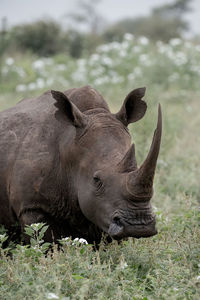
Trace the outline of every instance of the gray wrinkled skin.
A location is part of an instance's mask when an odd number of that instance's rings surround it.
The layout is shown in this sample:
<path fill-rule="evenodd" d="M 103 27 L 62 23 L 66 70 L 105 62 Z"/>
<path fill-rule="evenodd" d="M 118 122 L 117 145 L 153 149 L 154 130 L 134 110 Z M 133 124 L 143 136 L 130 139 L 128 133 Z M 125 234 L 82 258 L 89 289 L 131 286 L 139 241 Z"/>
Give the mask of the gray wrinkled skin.
<path fill-rule="evenodd" d="M 155 217 L 152 212 L 150 202 L 153 192 L 153 180 L 161 139 L 161 111 L 159 107 L 158 122 L 151 147 L 147 158 L 140 168 L 137 166 L 134 149 L 127 126 L 143 117 L 146 111 L 146 104 L 142 99 L 145 93 L 145 88 L 136 89 L 126 97 L 120 111 L 116 114 L 111 114 L 107 104 L 101 95 L 89 85 L 81 88 L 70 89 L 63 93 L 54 91 L 49 91 L 37 98 L 23 100 L 14 107 L 0 113 L 0 223 L 9 229 L 17 222 L 20 224 L 21 231 L 27 225 L 40 222 L 45 222 L 50 226 L 45 236 L 46 241 L 54 241 L 64 236 L 81 237 L 86 239 L 90 242 L 100 242 L 102 232 L 108 233 L 112 238 L 119 239 L 127 237 L 148 237 L 157 233 L 155 226 Z M 29 242 L 27 236 L 25 242 Z"/>

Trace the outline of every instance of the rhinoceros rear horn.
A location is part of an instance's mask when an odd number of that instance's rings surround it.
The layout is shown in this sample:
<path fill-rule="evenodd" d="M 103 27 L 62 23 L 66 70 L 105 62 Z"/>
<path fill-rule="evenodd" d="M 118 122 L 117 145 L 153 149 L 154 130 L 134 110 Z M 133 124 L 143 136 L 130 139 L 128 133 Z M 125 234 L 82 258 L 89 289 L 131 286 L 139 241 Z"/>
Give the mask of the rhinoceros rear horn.
<path fill-rule="evenodd" d="M 87 123 L 87 116 L 80 111 L 75 104 L 72 103 L 65 94 L 59 91 L 51 90 L 51 93 L 53 97 L 57 102 L 55 105 L 59 110 L 63 112 L 74 125 L 74 126 L 79 127 L 84 127 Z"/>
<path fill-rule="evenodd" d="M 123 158 L 117 166 L 118 167 L 118 171 L 123 173 L 124 172 L 129 172 L 134 170 L 137 169 L 137 164 L 135 154 L 135 146 L 133 143 L 130 148 L 127 152 Z"/>
<path fill-rule="evenodd" d="M 119 112 L 115 115 L 117 119 L 118 119 L 126 126 L 130 123 L 132 123 L 137 121 L 143 117 L 146 111 L 147 107 L 146 102 L 145 102 L 141 99 L 144 97 L 146 89 L 145 87 L 141 88 L 136 89 L 129 93 L 125 99 L 123 104 Z"/>
<path fill-rule="evenodd" d="M 151 195 L 153 191 L 152 189 L 155 170 L 156 168 L 157 160 L 159 153 L 161 140 L 162 130 L 162 118 L 161 107 L 159 103 L 158 112 L 158 116 L 157 127 L 154 133 L 152 144 L 148 154 L 147 157 L 143 163 L 140 168 L 135 171 L 129 173 L 128 187 L 131 193 L 138 196 L 142 195 L 145 196 Z"/>

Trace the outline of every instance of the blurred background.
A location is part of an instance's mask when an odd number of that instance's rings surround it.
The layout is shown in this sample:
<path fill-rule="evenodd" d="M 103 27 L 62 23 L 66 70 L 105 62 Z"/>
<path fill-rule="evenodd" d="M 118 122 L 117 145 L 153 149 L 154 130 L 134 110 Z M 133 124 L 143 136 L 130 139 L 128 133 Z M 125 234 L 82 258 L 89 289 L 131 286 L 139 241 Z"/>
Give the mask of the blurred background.
<path fill-rule="evenodd" d="M 40 56 L 46 56 L 53 55 L 59 52 L 67 53 L 73 57 L 77 58 L 86 53 L 92 53 L 99 44 L 115 41 L 121 42 L 125 33 L 129 33 L 135 36 L 144 36 L 154 41 L 160 40 L 166 42 L 173 38 L 181 38 L 183 37 L 199 39 L 200 35 L 199 29 L 200 17 L 200 2 L 197 0 L 143 0 L 140 1 L 132 0 L 117 1 L 113 0 L 74 0 L 76 1 L 64 0 L 51 1 L 45 0 L 41 1 L 37 0 L 0 0 L 0 7 L 1 31 L 1 43 L 0 54 L 8 50 L 11 54 L 15 51 L 30 51 Z"/>
<path fill-rule="evenodd" d="M 194 77 L 199 76 L 199 63 L 200 41 L 199 22 L 200 2 L 196 0 L 125 0 L 121 1 L 109 0 L 60 0 L 54 1 L 42 0 L 0 0 L 0 87 L 1 93 L 10 92 L 16 92 L 20 94 L 42 90 L 55 87 L 67 89 L 68 87 L 87 84 L 91 84 L 103 91 L 106 85 L 111 84 L 126 87 L 153 83 L 157 85 L 161 83 L 166 87 L 181 84 L 184 88 L 195 85 Z M 9 103 L 1 104 L 6 107 Z"/>

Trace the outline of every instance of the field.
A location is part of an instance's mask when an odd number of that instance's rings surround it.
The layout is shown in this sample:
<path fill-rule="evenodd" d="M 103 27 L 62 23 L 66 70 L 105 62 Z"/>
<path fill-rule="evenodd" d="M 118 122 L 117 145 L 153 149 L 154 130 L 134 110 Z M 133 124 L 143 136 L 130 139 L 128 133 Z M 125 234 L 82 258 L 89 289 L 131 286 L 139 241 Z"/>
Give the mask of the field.
<path fill-rule="evenodd" d="M 98 251 L 93 251 L 92 246 L 63 239 L 63 251 L 58 251 L 54 245 L 54 252 L 44 256 L 42 247 L 36 238 L 31 247 L 23 246 L 12 247 L 12 256 L 7 255 L 8 249 L 1 249 L 0 264 L 0 299 L 5 300 L 36 299 L 40 300 L 49 299 L 71 300 L 80 299 L 117 299 L 147 300 L 164 299 L 200 299 L 200 254 L 199 250 L 200 232 L 199 226 L 200 176 L 200 112 L 200 45 L 174 38 L 167 44 L 160 42 L 153 44 L 145 37 L 136 39 L 128 33 L 121 44 L 113 43 L 100 46 L 93 55 L 76 60 L 61 54 L 51 58 L 38 58 L 28 54 L 23 56 L 17 53 L 15 57 L 6 57 L 0 61 L 0 109 L 2 110 L 13 105 L 22 98 L 37 95 L 48 89 L 64 90 L 69 88 L 90 84 L 103 94 L 104 98 L 108 101 L 113 112 L 118 110 L 124 98 L 133 88 L 147 86 L 146 100 L 148 104 L 148 111 L 144 119 L 130 126 L 133 140 L 136 145 L 137 161 L 141 163 L 148 151 L 156 124 L 157 106 L 161 102 L 163 114 L 163 137 L 154 186 L 155 193 L 152 202 L 157 218 L 158 235 L 148 239 L 130 239 L 119 244 L 114 242 L 109 245 L 102 243 Z M 1 242 L 5 239 L 2 229 Z"/>

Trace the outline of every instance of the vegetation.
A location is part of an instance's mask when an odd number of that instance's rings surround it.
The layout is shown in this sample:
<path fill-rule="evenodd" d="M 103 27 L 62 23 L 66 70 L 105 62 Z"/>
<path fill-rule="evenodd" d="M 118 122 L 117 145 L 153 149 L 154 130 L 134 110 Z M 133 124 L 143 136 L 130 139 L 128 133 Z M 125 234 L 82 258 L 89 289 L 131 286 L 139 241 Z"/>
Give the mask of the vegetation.
<path fill-rule="evenodd" d="M 108 101 L 113 111 L 117 111 L 126 94 L 132 89 L 142 86 L 147 86 L 146 99 L 149 107 L 145 118 L 130 127 L 135 144 L 139 163 L 143 160 L 148 151 L 154 129 L 156 125 L 157 103 L 161 102 L 163 113 L 164 123 L 162 144 L 155 181 L 155 193 L 152 202 L 157 218 L 158 235 L 147 239 L 129 239 L 118 244 L 114 241 L 109 245 L 101 244 L 98 250 L 78 239 L 72 242 L 69 238 L 59 241 L 63 246 L 59 252 L 54 244 L 54 250 L 45 255 L 48 246 L 41 241 L 46 228 L 43 224 L 32 225 L 25 230 L 32 237 L 31 246 L 13 245 L 1 249 L 0 264 L 0 298 L 5 300 L 34 299 L 72 299 L 130 299 L 134 300 L 179 299 L 199 299 L 200 276 L 199 247 L 200 232 L 199 227 L 200 215 L 198 209 L 200 168 L 199 170 L 200 140 L 199 131 L 200 125 L 199 106 L 200 46 L 178 39 L 173 39 L 167 44 L 162 42 L 152 43 L 146 37 L 135 38 L 127 33 L 120 44 L 116 42 L 100 46 L 95 53 L 90 56 L 75 60 L 63 54 L 48 58 L 40 58 L 29 55 L 8 57 L 1 63 L 0 82 L 0 110 L 10 107 L 22 98 L 38 95 L 47 89 L 63 89 L 89 84 L 98 89 Z M 2 228 L 0 239 L 3 243 L 7 238 L 6 233 Z"/>
<path fill-rule="evenodd" d="M 104 33 L 104 37 L 109 41 L 114 40 L 121 40 L 121 39 L 125 33 L 130 33 L 139 36 L 143 35 L 153 40 L 157 40 L 168 41 L 172 38 L 176 37 L 180 37 L 187 31 L 189 27 L 187 22 L 184 18 L 184 16 L 190 9 L 191 0 L 177 0 L 169 4 L 165 4 L 160 6 L 153 9 L 150 15 L 142 17 L 132 18 L 126 18 L 117 22 L 111 26 L 106 29 Z"/>
<path fill-rule="evenodd" d="M 121 42 L 125 33 L 130 33 L 136 36 L 145 36 L 155 41 L 160 40 L 166 42 L 173 38 L 180 38 L 189 28 L 188 22 L 184 18 L 185 14 L 190 10 L 190 6 L 191 0 L 174 0 L 173 3 L 155 8 L 150 14 L 144 17 L 130 18 L 121 20 L 113 24 L 106 24 L 106 20 L 99 14 L 97 5 L 101 0 L 78 0 L 76 11 L 65 16 L 68 23 L 67 28 L 63 28 L 60 24 L 50 19 L 36 21 L 32 23 L 18 25 L 8 30 L 6 19 L 3 19 L 0 34 L 0 56 L 9 52 L 12 56 L 16 51 L 22 53 L 26 52 L 41 56 L 50 56 L 59 53 L 66 53 L 75 58 L 81 57 L 84 54 L 88 53 L 90 54 L 94 52 L 96 47 L 100 44 L 115 41 Z"/>

